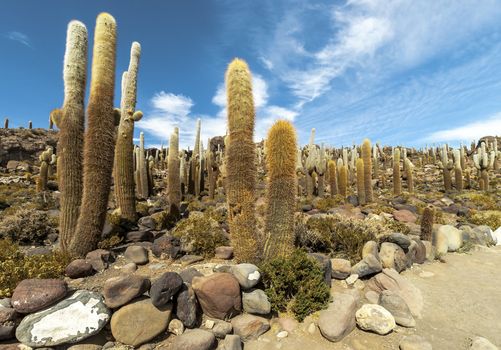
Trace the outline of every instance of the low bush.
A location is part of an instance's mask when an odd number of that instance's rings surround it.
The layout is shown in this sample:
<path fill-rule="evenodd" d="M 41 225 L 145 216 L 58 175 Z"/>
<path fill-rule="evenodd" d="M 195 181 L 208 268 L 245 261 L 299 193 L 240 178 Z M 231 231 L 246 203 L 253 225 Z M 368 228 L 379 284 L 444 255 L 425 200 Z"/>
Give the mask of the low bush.
<path fill-rule="evenodd" d="M 57 220 L 53 220 L 45 211 L 35 210 L 31 210 L 26 208 L 22 208 L 15 211 L 12 215 L 8 215 L 0 220 L 0 239 L 9 239 L 16 242 L 31 244 L 42 244 L 49 234 L 56 232 Z"/>
<path fill-rule="evenodd" d="M 479 225 L 485 225 L 489 226 L 492 230 L 496 230 L 497 228 L 501 227 L 501 211 L 497 210 L 489 210 L 485 211 L 479 211 L 470 216 L 469 221 L 474 224 Z"/>

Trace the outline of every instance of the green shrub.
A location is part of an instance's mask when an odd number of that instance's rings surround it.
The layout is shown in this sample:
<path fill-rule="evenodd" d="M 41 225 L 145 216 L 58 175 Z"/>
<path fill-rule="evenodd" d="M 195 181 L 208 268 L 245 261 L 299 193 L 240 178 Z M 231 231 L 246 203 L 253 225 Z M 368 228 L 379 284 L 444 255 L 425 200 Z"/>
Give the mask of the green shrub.
<path fill-rule="evenodd" d="M 108 250 L 116 246 L 122 242 L 123 241 L 123 237 L 121 237 L 115 234 L 115 235 L 110 236 L 109 238 L 103 239 L 98 243 L 98 248 Z"/>
<path fill-rule="evenodd" d="M 38 210 L 30 210 L 26 208 L 22 208 L 17 210 L 14 214 L 5 216 L 4 218 L 0 220 L 0 239 L 10 239 L 16 242 L 26 243 L 30 244 L 35 243 L 42 243 L 50 233 L 55 233 L 57 224 L 46 212 Z"/>
<path fill-rule="evenodd" d="M 470 222 L 477 225 L 485 225 L 489 226 L 492 230 L 496 230 L 497 228 L 501 227 L 501 211 L 497 210 L 490 210 L 486 211 L 480 211 L 473 214 L 469 219 Z"/>
<path fill-rule="evenodd" d="M 36 278 L 58 278 L 63 276 L 65 268 L 71 260 L 70 256 L 61 253 L 57 251 L 46 255 L 37 255 L 27 256 L 20 252 L 17 245 L 8 240 L 0 240 L 0 298 L 6 297 L 10 297 L 18 283 L 25 279 Z"/>
<path fill-rule="evenodd" d="M 382 223 L 384 227 L 393 232 L 398 232 L 407 235 L 409 234 L 411 230 L 410 229 L 405 223 L 397 221 L 393 219 L 385 219 Z"/>
<path fill-rule="evenodd" d="M 262 280 L 265 287 L 265 291 L 272 305 L 272 310 L 279 312 L 289 312 L 293 314 L 297 320 L 301 321 L 308 315 L 326 307 L 329 301 L 330 295 L 329 287 L 325 284 L 322 270 L 318 262 L 308 256 L 306 252 L 297 248 L 290 256 L 286 258 L 280 257 L 270 260 L 260 266 L 262 274 Z"/>

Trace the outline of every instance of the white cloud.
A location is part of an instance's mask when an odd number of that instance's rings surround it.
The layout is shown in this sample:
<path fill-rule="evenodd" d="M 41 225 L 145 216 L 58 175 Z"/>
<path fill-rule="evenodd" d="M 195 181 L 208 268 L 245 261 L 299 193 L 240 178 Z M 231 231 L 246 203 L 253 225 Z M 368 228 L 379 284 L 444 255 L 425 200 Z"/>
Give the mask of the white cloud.
<path fill-rule="evenodd" d="M 264 66 L 269 70 L 271 70 L 273 69 L 273 65 L 272 61 L 271 61 L 265 57 L 264 56 L 260 56 L 259 59 Z"/>
<path fill-rule="evenodd" d="M 176 95 L 172 93 L 165 93 L 163 90 L 159 93 L 155 94 L 151 101 L 152 104 L 155 109 L 166 112 L 166 113 L 182 117 L 187 116 L 190 112 L 194 104 L 191 98 L 181 95 Z"/>
<path fill-rule="evenodd" d="M 30 39 L 27 35 L 17 31 L 11 31 L 6 34 L 5 33 L 5 37 L 11 40 L 16 41 L 28 47 L 32 48 L 31 40 Z"/>
<path fill-rule="evenodd" d="M 431 133 L 422 140 L 425 142 L 434 142 L 457 141 L 469 142 L 473 140 L 477 140 L 484 136 L 496 136 L 501 135 L 501 112 L 488 118 L 469 123 L 462 126 L 438 131 Z"/>

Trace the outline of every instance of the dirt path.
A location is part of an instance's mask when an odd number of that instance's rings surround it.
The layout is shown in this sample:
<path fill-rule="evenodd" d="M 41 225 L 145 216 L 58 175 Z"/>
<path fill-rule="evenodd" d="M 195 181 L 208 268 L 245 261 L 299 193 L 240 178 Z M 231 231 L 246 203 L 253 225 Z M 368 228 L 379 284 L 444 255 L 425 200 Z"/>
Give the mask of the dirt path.
<path fill-rule="evenodd" d="M 307 332 L 308 320 L 285 339 L 278 341 L 275 337 L 277 330 L 272 330 L 258 340 L 247 343 L 244 350 L 270 350 L 275 349 L 294 350 L 349 349 L 357 350 L 398 349 L 399 342 L 406 335 L 417 334 L 427 339 L 435 350 L 457 350 L 468 349 L 468 339 L 477 336 L 483 336 L 501 348 L 501 246 L 483 249 L 466 254 L 448 254 L 445 259 L 446 263 L 435 262 L 413 267 L 402 274 L 421 290 L 425 302 L 422 319 L 417 320 L 417 326 L 413 329 L 398 327 L 389 335 L 381 336 L 361 331 L 357 329 L 339 343 L 332 343 L 324 339 L 317 329 L 313 335 Z"/>

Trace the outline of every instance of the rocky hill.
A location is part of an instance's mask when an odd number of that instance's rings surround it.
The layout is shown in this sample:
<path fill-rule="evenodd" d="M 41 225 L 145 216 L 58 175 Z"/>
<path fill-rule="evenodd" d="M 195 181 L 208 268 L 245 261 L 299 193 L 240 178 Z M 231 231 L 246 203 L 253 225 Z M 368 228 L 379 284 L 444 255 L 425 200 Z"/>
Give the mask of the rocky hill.
<path fill-rule="evenodd" d="M 48 146 L 56 147 L 58 136 L 58 131 L 39 128 L 33 129 L 15 128 L 13 129 L 0 129 L 0 166 L 5 167 L 10 160 L 27 162 L 31 164 L 36 161 L 40 153 Z"/>

